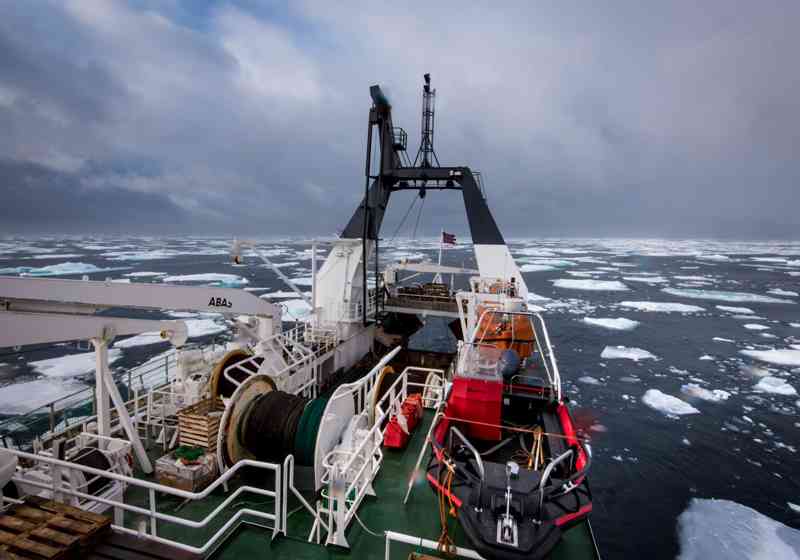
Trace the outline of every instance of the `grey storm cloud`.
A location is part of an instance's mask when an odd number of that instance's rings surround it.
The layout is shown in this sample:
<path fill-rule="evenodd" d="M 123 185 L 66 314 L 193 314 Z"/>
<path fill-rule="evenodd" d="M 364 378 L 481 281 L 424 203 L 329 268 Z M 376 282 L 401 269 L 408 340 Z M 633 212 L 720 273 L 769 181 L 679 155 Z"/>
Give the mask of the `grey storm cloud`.
<path fill-rule="evenodd" d="M 486 177 L 489 203 L 507 235 L 604 235 L 796 237 L 800 223 L 800 162 L 796 155 L 800 131 L 800 68 L 795 59 L 800 46 L 798 2 L 588 2 L 424 3 L 295 2 L 284 8 L 249 2 L 200 7 L 200 3 L 87 0 L 0 3 L 0 193 L 0 229 L 8 232 L 142 230 L 196 233 L 331 234 L 344 225 L 363 191 L 363 164 L 369 84 L 382 83 L 393 102 L 395 123 L 408 129 L 415 149 L 419 126 L 421 74 L 431 72 L 438 91 L 436 145 L 440 161 L 480 169 Z M 466 230 L 459 200 L 432 193 L 422 213 L 426 234 L 443 227 Z M 383 234 L 390 236 L 413 199 L 408 192 L 394 197 Z"/>

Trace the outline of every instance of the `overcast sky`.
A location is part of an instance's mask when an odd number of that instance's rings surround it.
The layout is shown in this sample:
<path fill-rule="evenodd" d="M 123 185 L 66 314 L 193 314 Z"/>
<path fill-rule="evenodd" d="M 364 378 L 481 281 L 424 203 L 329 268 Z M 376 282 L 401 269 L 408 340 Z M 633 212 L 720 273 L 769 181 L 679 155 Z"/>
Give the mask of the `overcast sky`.
<path fill-rule="evenodd" d="M 800 2 L 743 1 L 485 2 L 330 2 L 200 1 L 0 0 L 0 230 L 9 233 L 54 232 L 247 233 L 251 235 L 334 234 L 344 226 L 363 192 L 363 164 L 370 84 L 381 83 L 389 94 L 396 125 L 407 128 L 414 151 L 418 145 L 421 76 L 430 71 L 437 89 L 436 151 L 442 164 L 467 165 L 486 174 L 489 204 L 506 236 L 800 237 L 800 32 Z M 419 233 L 432 234 L 442 228 L 467 231 L 460 198 L 439 193 L 426 200 Z M 389 238 L 411 202 L 411 192 L 394 195 L 382 234 Z"/>

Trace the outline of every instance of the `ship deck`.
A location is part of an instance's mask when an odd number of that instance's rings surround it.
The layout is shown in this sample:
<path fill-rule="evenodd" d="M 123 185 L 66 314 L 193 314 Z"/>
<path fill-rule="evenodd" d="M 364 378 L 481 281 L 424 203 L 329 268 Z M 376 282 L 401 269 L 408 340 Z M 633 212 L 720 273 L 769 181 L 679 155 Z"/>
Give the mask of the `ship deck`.
<path fill-rule="evenodd" d="M 358 516 L 370 530 L 380 535 L 389 530 L 437 541 L 440 533 L 438 499 L 421 475 L 418 480 L 407 504 L 402 504 L 409 478 L 433 417 L 432 411 L 426 411 L 424 419 L 416 429 L 407 447 L 399 451 L 384 449 L 384 458 L 381 469 L 374 481 L 375 497 L 367 496 L 358 511 Z M 327 547 L 306 542 L 314 519 L 293 496 L 288 505 L 287 536 L 279 535 L 273 540 L 272 530 L 248 524 L 240 524 L 208 557 L 221 559 L 272 558 L 318 559 L 327 558 L 384 558 L 386 553 L 385 537 L 369 534 L 354 518 L 346 535 L 351 548 Z M 207 528 L 190 529 L 162 523 L 158 526 L 158 536 L 196 546 L 202 546 L 230 517 L 238 507 L 267 511 L 272 501 L 244 496 Z M 566 532 L 561 542 L 549 556 L 550 560 L 598 558 L 589 522 L 583 522 Z M 159 511 L 199 521 L 221 504 L 227 495 L 219 489 L 204 500 L 185 503 L 165 495 L 158 500 Z M 437 557 L 436 551 L 422 550 L 410 545 L 392 542 L 391 558 L 407 558 L 410 552 L 424 552 Z M 143 489 L 126 493 L 126 503 L 147 507 L 147 494 Z M 450 535 L 458 546 L 469 547 L 456 521 L 450 520 Z M 125 513 L 125 526 L 136 530 L 144 518 L 134 514 Z M 231 491 L 242 481 L 235 479 Z"/>

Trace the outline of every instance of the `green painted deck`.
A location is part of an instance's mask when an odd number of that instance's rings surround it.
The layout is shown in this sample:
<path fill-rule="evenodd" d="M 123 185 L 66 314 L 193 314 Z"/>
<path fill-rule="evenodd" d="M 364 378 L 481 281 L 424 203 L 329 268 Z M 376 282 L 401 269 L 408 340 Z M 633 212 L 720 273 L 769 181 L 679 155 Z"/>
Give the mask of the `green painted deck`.
<path fill-rule="evenodd" d="M 423 478 L 419 478 L 407 505 L 402 504 L 408 480 L 432 419 L 432 411 L 426 411 L 424 421 L 418 426 L 406 450 L 398 451 L 384 449 L 384 459 L 381 469 L 374 482 L 376 497 L 366 496 L 358 512 L 359 517 L 375 534 L 390 530 L 438 541 L 440 530 L 437 497 Z M 272 531 L 250 526 L 242 526 L 225 540 L 210 557 L 222 559 L 286 558 L 316 560 L 328 558 L 357 559 L 372 559 L 385 558 L 385 539 L 368 534 L 354 518 L 347 533 L 350 549 L 327 547 L 306 542 L 314 518 L 304 509 L 297 509 L 300 503 L 293 497 L 289 500 L 287 530 L 288 536 L 279 536 L 272 542 Z M 559 546 L 550 555 L 551 560 L 588 560 L 597 558 L 590 529 L 586 522 L 568 530 Z M 202 519 L 226 498 L 221 489 L 202 502 L 189 502 L 182 505 L 181 501 L 164 495 L 158 501 L 159 511 L 195 520 Z M 160 522 L 158 529 L 160 536 L 196 546 L 202 545 L 236 510 L 232 507 L 220 520 L 203 529 L 188 529 Z M 234 506 L 263 510 L 272 503 L 262 497 L 244 495 Z M 458 546 L 469 547 L 455 519 L 450 520 L 450 534 Z M 401 543 L 392 543 L 392 558 L 407 558 L 409 553 L 418 549 Z M 146 508 L 146 494 L 142 492 L 128 492 L 126 501 Z M 125 525 L 135 529 L 140 517 L 127 513 Z M 427 454 L 422 466 L 427 465 Z M 238 485 L 232 483 L 231 491 Z M 305 498 L 313 504 L 309 496 Z M 435 556 L 435 552 L 425 551 Z"/>

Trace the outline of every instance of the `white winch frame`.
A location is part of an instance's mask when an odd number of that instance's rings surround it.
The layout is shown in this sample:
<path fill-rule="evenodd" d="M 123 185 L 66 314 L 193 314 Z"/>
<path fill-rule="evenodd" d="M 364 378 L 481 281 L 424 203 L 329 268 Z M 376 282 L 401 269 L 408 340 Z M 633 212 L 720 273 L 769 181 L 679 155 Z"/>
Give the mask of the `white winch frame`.
<path fill-rule="evenodd" d="M 284 467 L 286 486 L 284 494 L 291 492 L 298 498 L 305 509 L 314 516 L 314 522 L 307 540 L 318 544 L 322 542 L 322 530 L 326 532 L 324 544 L 349 548 L 345 533 L 366 495 L 375 495 L 372 483 L 380 469 L 383 459 L 381 446 L 386 428 L 384 423 L 392 414 L 396 414 L 408 395 L 411 386 L 428 392 L 435 401 L 435 407 L 439 407 L 444 397 L 444 383 L 414 383 L 408 381 L 408 374 L 412 371 L 437 375 L 444 378 L 444 371 L 439 369 L 416 367 L 407 367 L 376 404 L 374 423 L 352 451 L 334 449 L 341 439 L 343 430 L 356 417 L 368 418 L 368 410 L 379 374 L 399 351 L 399 346 L 385 356 L 368 374 L 353 383 L 341 385 L 330 398 L 324 414 L 317 440 L 315 473 L 321 474 L 317 487 L 321 487 L 321 498 L 313 507 L 294 486 L 294 457 L 290 455 L 285 460 Z"/>

